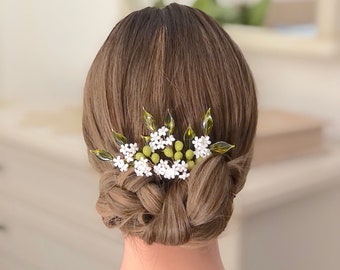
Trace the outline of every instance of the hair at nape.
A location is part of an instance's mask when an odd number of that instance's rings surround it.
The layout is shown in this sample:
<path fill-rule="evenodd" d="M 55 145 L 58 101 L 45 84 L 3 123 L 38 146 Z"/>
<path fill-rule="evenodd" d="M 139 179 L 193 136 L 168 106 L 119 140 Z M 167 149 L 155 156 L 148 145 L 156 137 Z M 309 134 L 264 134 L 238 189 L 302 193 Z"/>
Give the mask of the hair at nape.
<path fill-rule="evenodd" d="M 177 4 L 172 4 L 162 9 L 147 8 L 130 14 L 115 26 L 99 51 L 89 70 L 84 90 L 83 133 L 88 150 L 103 149 L 115 156 L 121 153 L 112 130 L 119 134 L 123 134 L 128 141 L 143 145 L 142 134 L 150 134 L 143 120 L 142 108 L 146 108 L 159 128 L 164 122 L 164 114 L 169 110 L 176 126 L 172 135 L 176 138 L 182 138 L 189 126 L 197 133 L 201 130 L 202 116 L 206 114 L 208 107 L 214 121 L 209 135 L 212 142 L 227 142 L 236 147 L 225 153 L 208 155 L 194 165 L 185 179 L 175 179 L 169 180 L 157 174 L 137 175 L 133 167 L 117 168 L 113 162 L 104 162 L 89 152 L 89 159 L 93 167 L 101 174 L 97 210 L 107 227 L 118 227 L 124 234 L 139 237 L 149 244 L 158 243 L 169 245 L 179 245 L 196 242 L 202 242 L 217 238 L 226 227 L 232 214 L 234 197 L 243 188 L 252 158 L 253 144 L 257 122 L 257 103 L 255 86 L 252 74 L 240 50 L 225 31 L 212 19 L 199 10 Z"/>

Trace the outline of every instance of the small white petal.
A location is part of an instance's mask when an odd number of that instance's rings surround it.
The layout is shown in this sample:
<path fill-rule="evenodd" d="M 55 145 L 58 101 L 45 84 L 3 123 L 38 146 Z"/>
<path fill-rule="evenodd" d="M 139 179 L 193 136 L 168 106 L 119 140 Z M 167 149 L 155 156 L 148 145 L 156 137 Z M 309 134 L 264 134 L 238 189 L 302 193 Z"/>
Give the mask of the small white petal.
<path fill-rule="evenodd" d="M 184 180 L 191 175 L 189 174 L 191 173 L 183 172 L 180 176 L 179 174 L 179 178 L 183 180 Z"/>
<path fill-rule="evenodd" d="M 166 136 L 167 131 L 168 133 L 168 128 L 167 128 L 164 126 L 162 126 L 162 127 L 158 129 L 158 134 L 161 136 Z"/>
<path fill-rule="evenodd" d="M 124 164 L 121 168 L 120 166 L 120 171 L 123 172 L 124 172 L 128 170 L 128 164 Z"/>

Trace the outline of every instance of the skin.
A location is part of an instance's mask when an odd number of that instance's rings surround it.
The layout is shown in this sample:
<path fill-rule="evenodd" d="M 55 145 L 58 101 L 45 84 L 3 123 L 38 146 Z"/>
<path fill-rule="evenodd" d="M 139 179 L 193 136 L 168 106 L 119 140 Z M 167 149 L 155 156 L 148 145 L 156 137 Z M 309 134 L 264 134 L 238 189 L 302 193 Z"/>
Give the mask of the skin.
<path fill-rule="evenodd" d="M 217 240 L 213 240 L 200 245 L 180 246 L 168 246 L 157 244 L 148 245 L 138 238 L 132 237 L 126 237 L 124 243 L 124 253 L 121 268 L 120 270 L 183 270 L 224 270 L 220 255 L 220 253 Z"/>

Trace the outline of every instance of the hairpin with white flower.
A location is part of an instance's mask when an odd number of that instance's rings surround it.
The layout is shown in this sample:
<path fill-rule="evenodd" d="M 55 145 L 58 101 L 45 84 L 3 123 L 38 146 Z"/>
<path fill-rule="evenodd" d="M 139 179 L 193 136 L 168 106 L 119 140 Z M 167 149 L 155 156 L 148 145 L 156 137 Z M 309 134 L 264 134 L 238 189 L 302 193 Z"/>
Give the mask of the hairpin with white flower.
<path fill-rule="evenodd" d="M 117 168 L 122 172 L 127 171 L 129 167 L 134 167 L 135 174 L 138 176 L 151 176 L 154 174 L 167 180 L 178 178 L 183 180 L 190 176 L 189 171 L 202 159 L 214 153 L 224 154 L 236 146 L 223 141 L 221 141 L 211 144 L 209 135 L 213 125 L 213 121 L 209 108 L 203 117 L 201 125 L 203 135 L 199 137 L 195 135 L 195 133 L 190 124 L 183 135 L 183 141 L 174 139 L 173 133 L 175 126 L 175 122 L 169 110 L 167 112 L 164 119 L 164 125 L 156 130 L 154 117 L 143 108 L 143 116 L 144 124 L 151 133 L 142 137 L 144 144 L 140 151 L 137 143 L 129 143 L 125 136 L 113 130 L 112 129 L 114 140 L 119 147 L 121 155 L 114 156 L 105 150 L 90 150 L 99 160 L 113 162 L 113 166 Z"/>

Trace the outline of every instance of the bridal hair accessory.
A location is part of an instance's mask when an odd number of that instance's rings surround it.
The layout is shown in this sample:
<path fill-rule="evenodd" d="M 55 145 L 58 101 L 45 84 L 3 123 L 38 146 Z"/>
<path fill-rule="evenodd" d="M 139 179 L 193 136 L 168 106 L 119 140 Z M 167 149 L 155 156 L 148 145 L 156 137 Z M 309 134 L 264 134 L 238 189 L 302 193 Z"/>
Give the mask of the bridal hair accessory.
<path fill-rule="evenodd" d="M 209 135 L 213 125 L 213 121 L 209 108 L 203 117 L 201 125 L 203 135 L 199 137 L 195 135 L 195 133 L 190 124 L 183 135 L 183 140 L 178 140 L 172 135 L 175 127 L 175 122 L 169 110 L 167 112 L 164 119 L 164 125 L 156 130 L 154 117 L 143 108 L 143 116 L 144 124 L 151 133 L 145 136 L 141 136 L 145 145 L 139 149 L 137 143 L 128 143 L 127 139 L 124 135 L 112 130 L 114 139 L 116 143 L 120 148 L 121 155 L 115 156 L 105 150 L 90 150 L 99 160 L 104 161 L 113 162 L 114 167 L 118 168 L 122 172 L 127 171 L 129 167 L 133 167 L 137 176 L 151 176 L 155 174 L 165 179 L 174 179 L 177 177 L 183 180 L 190 176 L 189 172 L 199 161 L 213 153 L 224 154 L 236 146 L 223 141 L 221 141 L 211 144 Z"/>

